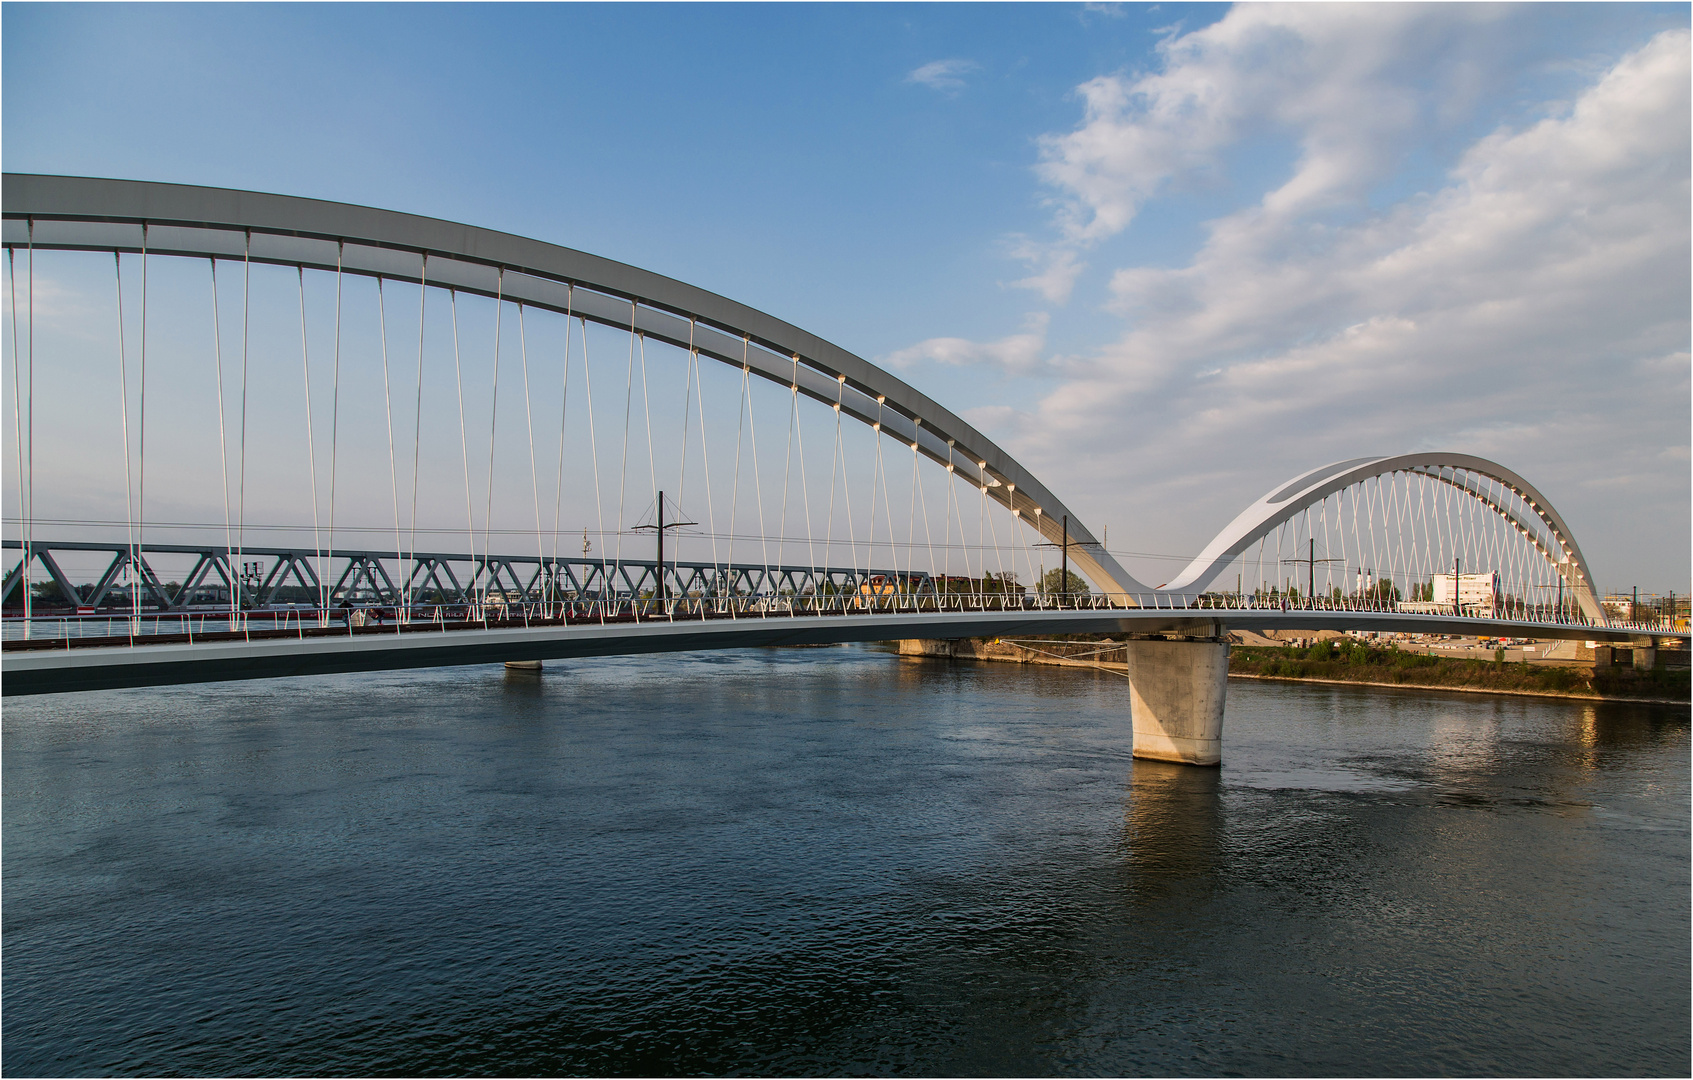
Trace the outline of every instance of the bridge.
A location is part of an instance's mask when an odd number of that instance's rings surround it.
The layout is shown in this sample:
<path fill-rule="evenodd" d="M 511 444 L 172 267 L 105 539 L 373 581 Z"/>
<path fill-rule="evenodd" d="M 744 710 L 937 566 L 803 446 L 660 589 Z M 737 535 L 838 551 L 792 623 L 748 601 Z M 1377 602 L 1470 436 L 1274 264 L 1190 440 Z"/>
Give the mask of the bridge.
<path fill-rule="evenodd" d="M 105 179 L 6 174 L 2 185 L 12 391 L 3 681 L 5 695 L 631 653 L 916 638 L 1107 632 L 1128 636 L 1135 753 L 1202 764 L 1219 761 L 1229 629 L 1330 629 L 1625 641 L 1647 649 L 1673 630 L 1660 621 L 1609 618 L 1572 530 L 1543 494 L 1509 467 L 1461 452 L 1369 456 L 1325 465 L 1268 489 L 1165 585 L 1139 582 L 1047 485 L 960 417 L 872 363 L 773 316 L 655 273 L 529 238 L 390 211 L 272 194 Z"/>

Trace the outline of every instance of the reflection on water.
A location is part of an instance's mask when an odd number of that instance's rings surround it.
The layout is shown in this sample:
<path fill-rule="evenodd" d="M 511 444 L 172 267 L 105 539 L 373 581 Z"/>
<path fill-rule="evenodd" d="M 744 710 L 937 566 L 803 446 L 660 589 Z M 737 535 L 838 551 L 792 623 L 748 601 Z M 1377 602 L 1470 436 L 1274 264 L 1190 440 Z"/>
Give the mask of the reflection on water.
<path fill-rule="evenodd" d="M 1222 786 L 1221 770 L 1137 759 L 1130 765 L 1123 840 L 1127 878 L 1137 890 L 1158 892 L 1183 879 L 1213 883 L 1218 865 L 1222 827 L 1220 791 Z"/>
<path fill-rule="evenodd" d="M 1444 714 L 1431 724 L 1429 747 L 1432 767 L 1445 776 L 1455 779 L 1473 774 L 1490 772 L 1497 765 L 1499 748 L 1499 719 L 1490 708 Z M 1487 700 L 1486 706 L 1497 707 L 1497 701 Z"/>
<path fill-rule="evenodd" d="M 507 699 L 515 701 L 534 701 L 543 695 L 547 680 L 563 674 L 563 668 L 555 662 L 553 669 L 522 667 L 501 667 L 502 676 L 501 689 Z"/>
<path fill-rule="evenodd" d="M 905 660 L 868 649 L 814 649 L 548 663 L 544 671 L 475 668 L 15 700 L 4 712 L 4 1065 L 9 1074 L 1085 1073 L 1197 1075 L 1682 1074 L 1689 1070 L 1688 710 L 1246 682 L 1232 687 L 1222 769 L 1131 761 L 1124 680 L 1086 671 Z"/>
<path fill-rule="evenodd" d="M 1665 723 L 1665 715 L 1674 716 L 1678 710 L 1666 710 L 1652 706 L 1618 702 L 1579 704 L 1579 725 L 1585 745 L 1594 748 L 1617 748 L 1662 746 L 1676 738 L 1674 725 Z"/>

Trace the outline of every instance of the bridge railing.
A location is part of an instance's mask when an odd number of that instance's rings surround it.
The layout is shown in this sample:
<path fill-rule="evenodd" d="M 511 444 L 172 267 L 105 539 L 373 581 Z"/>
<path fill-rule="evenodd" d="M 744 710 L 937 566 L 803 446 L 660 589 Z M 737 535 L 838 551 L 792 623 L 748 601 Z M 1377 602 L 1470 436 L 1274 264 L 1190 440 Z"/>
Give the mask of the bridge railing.
<path fill-rule="evenodd" d="M 395 632 L 607 623 L 625 623 L 973 611 L 1064 610 L 1106 609 L 1125 606 L 1100 593 L 1036 598 L 998 592 L 888 592 L 862 593 L 694 595 L 665 597 L 621 595 L 521 601 L 489 597 L 458 603 L 298 605 L 233 610 L 223 607 L 129 610 L 114 608 L 93 612 L 4 617 L 4 640 L 11 646 L 24 642 L 163 643 L 166 638 L 185 641 L 260 636 L 321 636 L 322 631 Z"/>
<path fill-rule="evenodd" d="M 6 650 L 184 643 L 293 637 L 358 636 L 386 633 L 453 632 L 593 624 L 627 624 L 953 612 L 1157 610 L 1202 613 L 1238 611 L 1404 614 L 1400 603 L 1373 597 L 1307 598 L 1235 594 L 1085 593 L 865 591 L 815 594 L 649 595 L 576 596 L 562 599 L 517 601 L 494 595 L 459 603 L 392 605 L 342 603 L 329 608 L 300 605 L 236 610 L 213 608 L 140 611 L 113 609 L 89 613 L 5 617 L 3 627 Z M 1659 632 L 1672 628 L 1659 622 L 1593 624 L 1574 609 L 1515 604 L 1488 611 L 1467 607 L 1453 616 L 1521 624 L 1527 632 L 1538 626 L 1589 626 Z"/>

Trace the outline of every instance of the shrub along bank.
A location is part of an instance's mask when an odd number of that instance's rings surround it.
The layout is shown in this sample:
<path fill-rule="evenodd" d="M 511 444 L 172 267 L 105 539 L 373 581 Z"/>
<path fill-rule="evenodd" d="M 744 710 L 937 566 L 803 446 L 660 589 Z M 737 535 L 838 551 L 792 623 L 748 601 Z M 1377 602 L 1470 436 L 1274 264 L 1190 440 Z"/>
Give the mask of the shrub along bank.
<path fill-rule="evenodd" d="M 1691 679 L 1687 669 L 1641 671 L 1626 667 L 1595 669 L 1430 656 L 1360 641 L 1321 641 L 1307 648 L 1236 646 L 1230 650 L 1230 673 L 1268 678 L 1303 679 L 1471 689 L 1515 693 L 1538 693 L 1604 697 L 1689 700 Z"/>

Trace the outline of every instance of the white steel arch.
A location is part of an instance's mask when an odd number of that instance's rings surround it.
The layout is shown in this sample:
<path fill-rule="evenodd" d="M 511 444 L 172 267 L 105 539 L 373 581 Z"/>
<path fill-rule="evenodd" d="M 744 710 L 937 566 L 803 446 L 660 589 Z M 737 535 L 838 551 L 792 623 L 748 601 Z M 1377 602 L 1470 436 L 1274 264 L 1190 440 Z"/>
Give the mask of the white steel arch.
<path fill-rule="evenodd" d="M 1070 563 L 1104 591 L 1120 595 L 1151 591 L 1123 568 L 1054 494 L 1002 449 L 955 414 L 876 365 L 791 324 L 716 294 L 658 274 L 558 245 L 448 221 L 341 203 L 230 189 L 111 179 L 6 173 L 0 186 L 4 245 L 20 249 L 112 251 L 251 261 L 423 283 L 550 310 L 691 349 L 811 397 L 909 446 L 953 472 L 1055 543 L 1068 535 Z"/>
<path fill-rule="evenodd" d="M 1336 493 L 1369 479 L 1399 473 L 1419 474 L 1455 487 L 1503 518 L 1534 546 L 1568 584 L 1583 613 L 1598 624 L 1605 621 L 1590 569 L 1566 523 L 1548 500 L 1522 477 L 1498 463 L 1472 455 L 1447 452 L 1424 452 L 1351 459 L 1319 467 L 1276 487 L 1242 511 L 1162 592 L 1192 597 L 1204 592 L 1235 559 L 1311 506 Z M 1496 481 L 1518 497 L 1514 500 L 1500 499 L 1472 480 L 1477 476 Z"/>

